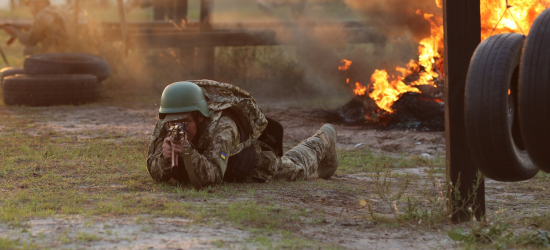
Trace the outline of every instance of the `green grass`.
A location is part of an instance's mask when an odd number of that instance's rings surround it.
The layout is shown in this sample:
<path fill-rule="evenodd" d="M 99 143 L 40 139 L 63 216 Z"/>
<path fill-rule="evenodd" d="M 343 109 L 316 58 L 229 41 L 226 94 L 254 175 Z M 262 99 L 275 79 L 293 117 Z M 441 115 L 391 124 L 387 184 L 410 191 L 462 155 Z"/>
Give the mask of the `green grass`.
<path fill-rule="evenodd" d="M 181 186 L 173 184 L 157 184 L 152 181 L 145 167 L 145 161 L 148 141 L 131 138 L 126 138 L 122 135 L 114 134 L 96 139 L 75 140 L 75 134 L 59 134 L 53 131 L 44 131 L 40 134 L 32 136 L 26 133 L 37 126 L 29 118 L 14 118 L 1 120 L 2 133 L 0 137 L 2 144 L 0 151 L 0 190 L 3 194 L 0 204 L 0 223 L 7 223 L 16 227 L 22 225 L 27 219 L 69 215 L 99 216 L 103 217 L 140 216 L 183 217 L 198 223 L 209 224 L 213 218 L 221 219 L 245 230 L 256 229 L 261 233 L 280 234 L 285 232 L 290 221 L 303 215 L 303 211 L 295 211 L 255 200 L 256 192 L 245 184 L 223 184 L 200 191 L 195 191 L 189 186 Z M 81 233 L 73 237 L 58 235 L 57 244 L 66 244 L 74 241 L 87 242 L 100 240 L 96 234 Z M 272 243 L 276 246 L 282 245 L 287 246 L 292 245 L 294 241 L 317 246 L 316 241 L 289 235 L 288 243 Z M 16 241 L 1 240 L 0 244 L 9 250 Z M 229 198 L 234 196 L 242 198 L 233 200 Z M 274 181 L 273 186 L 282 185 Z"/>
<path fill-rule="evenodd" d="M 36 249 L 39 247 L 36 245 L 32 244 L 28 244 L 24 242 L 22 242 L 18 240 L 14 240 L 6 238 L 0 237 L 0 250 L 27 250 Z"/>
<path fill-rule="evenodd" d="M 349 174 L 364 172 L 372 172 L 378 169 L 390 168 L 397 169 L 402 168 L 425 167 L 432 168 L 434 173 L 444 173 L 445 163 L 444 158 L 440 157 L 433 159 L 429 159 L 424 157 L 414 156 L 401 156 L 397 157 L 393 156 L 374 153 L 368 149 L 359 148 L 351 151 L 341 150 L 338 151 L 340 164 L 338 172 L 341 173 L 351 173 Z"/>

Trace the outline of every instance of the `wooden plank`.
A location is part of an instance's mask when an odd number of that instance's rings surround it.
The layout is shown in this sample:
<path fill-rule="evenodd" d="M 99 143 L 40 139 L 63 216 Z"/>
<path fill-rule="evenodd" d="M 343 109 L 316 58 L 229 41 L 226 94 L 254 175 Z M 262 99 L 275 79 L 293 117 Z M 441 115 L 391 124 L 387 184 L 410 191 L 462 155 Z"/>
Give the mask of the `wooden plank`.
<path fill-rule="evenodd" d="M 233 46 L 247 46 L 270 45 L 279 45 L 274 32 L 264 31 L 266 32 L 255 32 L 251 33 L 247 32 L 200 32 L 194 33 L 162 34 L 146 35 L 148 34 L 130 34 L 128 41 L 130 47 L 137 48 L 155 48 L 178 47 L 204 47 Z"/>
<path fill-rule="evenodd" d="M 275 22 L 271 21 L 255 21 L 251 22 L 227 21 L 222 22 L 211 22 L 212 29 L 221 28 L 292 28 L 298 25 L 295 21 L 279 21 Z M 368 24 L 356 21 L 314 21 L 308 20 L 300 23 L 312 27 L 322 27 L 331 26 L 345 28 L 368 28 Z M 170 21 L 160 20 L 154 21 L 128 21 L 127 23 L 128 27 L 174 27 L 174 23 Z M 105 21 L 100 23 L 104 27 L 118 28 L 120 23 Z M 200 23 L 199 22 L 187 20 L 187 27 L 199 27 Z"/>
<path fill-rule="evenodd" d="M 448 193 L 448 211 L 451 215 L 451 219 L 454 223 L 470 221 L 473 216 L 480 221 L 485 215 L 485 191 L 483 178 L 478 179 L 478 170 L 472 158 L 465 131 L 464 110 L 464 96 L 466 77 L 471 56 L 481 39 L 480 6 L 480 0 L 444 0 L 443 7 L 444 11 L 445 61 L 445 101 L 446 141 L 446 157 Z M 477 182 L 479 184 L 474 191 Z"/>

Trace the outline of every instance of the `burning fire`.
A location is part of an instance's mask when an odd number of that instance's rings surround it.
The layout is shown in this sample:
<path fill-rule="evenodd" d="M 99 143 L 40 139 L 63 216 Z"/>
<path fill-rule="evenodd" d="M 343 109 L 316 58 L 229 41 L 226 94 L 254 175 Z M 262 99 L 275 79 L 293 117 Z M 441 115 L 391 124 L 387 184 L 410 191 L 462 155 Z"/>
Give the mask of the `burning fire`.
<path fill-rule="evenodd" d="M 401 75 L 389 75 L 385 69 L 379 70 L 375 70 L 371 77 L 371 83 L 365 87 L 360 82 L 356 82 L 353 91 L 358 97 L 367 94 L 375 101 L 378 107 L 390 113 L 394 112 L 391 108 L 392 104 L 399 99 L 402 94 L 408 92 L 421 92 L 413 86 L 424 85 L 431 85 L 436 87 L 434 81 L 440 77 L 441 73 L 439 69 L 442 62 L 441 57 L 443 53 L 443 22 L 441 14 L 436 15 L 423 12 L 417 9 L 416 14 L 421 16 L 430 23 L 431 36 L 419 41 L 419 56 L 418 61 L 411 60 L 406 64 L 406 68 L 401 67 L 397 67 L 396 70 Z M 546 0 L 501 0 L 499 1 L 481 1 L 481 36 L 483 41 L 491 35 L 509 32 L 523 33 L 527 35 L 531 25 L 538 14 L 550 6 L 550 1 Z M 348 70 L 353 62 L 345 59 L 341 61 L 344 65 L 337 67 L 342 71 Z M 418 79 L 408 85 L 404 83 L 404 79 L 414 74 L 419 74 Z M 435 0 L 437 7 L 442 8 L 442 0 Z M 346 82 L 349 84 L 349 77 Z"/>
<path fill-rule="evenodd" d="M 431 23 L 431 36 L 420 41 L 419 50 L 419 57 L 418 62 L 412 60 L 406 64 L 406 68 L 398 67 L 395 69 L 401 74 L 396 76 L 389 75 L 385 69 L 379 70 L 375 70 L 374 74 L 371 76 L 372 90 L 369 95 L 376 103 L 379 107 L 390 113 L 394 112 L 391 108 L 392 104 L 404 93 L 409 92 L 421 92 L 413 86 L 424 85 L 431 85 L 437 87 L 432 81 L 440 76 L 434 67 L 436 60 L 440 58 L 440 51 L 443 47 L 443 29 L 442 25 L 437 23 L 443 20 L 434 20 L 434 15 L 425 13 L 422 17 Z M 357 82 L 353 91 L 357 95 L 365 95 L 367 88 Z M 409 85 L 405 84 L 403 80 L 408 76 L 416 73 L 420 77 Z M 351 66 L 352 62 L 345 59 L 341 62 L 345 65 L 339 66 L 339 70 L 343 71 L 347 70 Z M 416 13 L 422 15 L 419 9 Z M 349 83 L 349 79 L 346 81 Z"/>
<path fill-rule="evenodd" d="M 361 82 L 356 82 L 356 88 L 354 90 L 355 95 L 360 96 L 366 95 L 365 94 L 366 90 L 367 92 L 367 87 L 364 86 L 359 83 Z"/>
<path fill-rule="evenodd" d="M 549 7 L 550 3 L 548 0 L 503 0 L 499 1 L 481 1 L 481 25 L 482 31 L 481 33 L 482 41 L 492 35 L 503 33 L 512 32 L 528 34 L 531 26 L 537 16 L 544 10 Z"/>

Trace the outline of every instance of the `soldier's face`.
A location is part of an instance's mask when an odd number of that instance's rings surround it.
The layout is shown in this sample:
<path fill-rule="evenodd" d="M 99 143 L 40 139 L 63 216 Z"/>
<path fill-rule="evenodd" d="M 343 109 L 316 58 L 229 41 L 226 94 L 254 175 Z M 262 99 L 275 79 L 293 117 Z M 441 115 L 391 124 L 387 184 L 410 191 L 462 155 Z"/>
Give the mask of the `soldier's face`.
<path fill-rule="evenodd" d="M 188 115 L 187 117 L 183 119 L 170 122 L 169 121 L 170 126 L 172 126 L 176 123 L 180 123 L 187 122 L 186 130 L 188 138 L 186 138 L 190 141 L 192 141 L 193 140 L 197 132 L 197 122 L 194 117 L 194 115 Z M 198 122 L 202 122 L 205 118 L 203 116 L 199 114 L 198 117 Z"/>

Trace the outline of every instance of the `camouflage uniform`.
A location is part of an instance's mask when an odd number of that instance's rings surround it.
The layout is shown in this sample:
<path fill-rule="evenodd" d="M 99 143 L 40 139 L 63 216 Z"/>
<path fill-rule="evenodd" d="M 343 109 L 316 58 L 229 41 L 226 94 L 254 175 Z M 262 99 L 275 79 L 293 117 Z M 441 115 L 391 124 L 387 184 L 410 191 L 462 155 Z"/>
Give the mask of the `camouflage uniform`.
<path fill-rule="evenodd" d="M 27 32 L 16 30 L 14 34 L 22 44 L 26 46 L 24 53 L 25 55 L 51 52 L 61 52 L 64 48 L 65 41 L 67 36 L 65 22 L 63 16 L 59 10 L 51 6 L 47 6 L 41 10 L 36 15 L 33 23 L 29 31 Z"/>
<path fill-rule="evenodd" d="M 231 149 L 240 143 L 240 134 L 236 123 L 232 118 L 222 115 L 223 110 L 230 108 L 239 112 L 238 116 L 250 124 L 249 132 L 251 138 L 258 138 L 267 125 L 267 120 L 254 100 L 249 93 L 231 85 L 205 80 L 203 81 L 192 81 L 201 87 L 207 98 L 211 116 L 198 125 L 201 132 L 197 145 L 193 145 L 191 157 L 197 178 L 202 185 L 222 182 L 226 170 L 229 157 L 222 157 L 222 152 L 231 152 Z M 252 181 L 263 182 L 271 180 L 273 177 L 290 181 L 306 179 L 317 171 L 318 167 L 325 155 L 328 143 L 316 134 L 284 154 L 282 157 L 278 157 L 271 151 L 263 151 L 259 146 L 255 146 L 257 156 L 257 161 L 248 180 Z M 167 131 L 168 123 L 158 120 L 154 129 L 147 159 L 147 168 L 153 179 L 157 181 L 167 181 L 173 178 L 181 182 L 188 182 L 187 175 L 183 167 L 171 170 L 171 159 L 165 159 L 162 155 L 162 146 L 164 138 L 168 136 Z"/>

